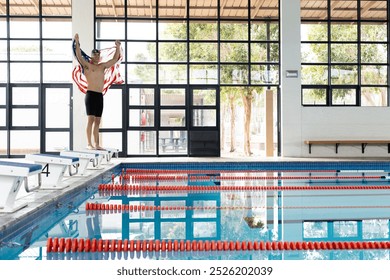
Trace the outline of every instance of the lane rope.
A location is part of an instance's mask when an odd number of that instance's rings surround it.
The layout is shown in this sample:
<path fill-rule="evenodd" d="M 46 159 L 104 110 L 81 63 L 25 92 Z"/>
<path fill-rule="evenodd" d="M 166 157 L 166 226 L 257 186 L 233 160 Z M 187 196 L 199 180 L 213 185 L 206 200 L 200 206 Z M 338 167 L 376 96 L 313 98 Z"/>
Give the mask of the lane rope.
<path fill-rule="evenodd" d="M 85 208 L 88 216 L 88 212 L 97 211 L 101 214 L 109 214 L 121 212 L 134 212 L 157 211 L 189 211 L 212 210 L 242 210 L 265 209 L 269 210 L 276 208 L 272 206 L 263 207 L 261 206 L 195 206 L 166 206 L 144 205 L 115 204 L 107 203 L 91 203 L 87 202 Z M 390 208 L 390 205 L 335 205 L 331 206 L 321 205 L 313 205 L 311 206 L 279 206 L 278 209 L 386 209 Z"/>
<path fill-rule="evenodd" d="M 201 175 L 199 176 L 189 175 L 134 175 L 124 174 L 126 175 L 120 175 L 120 180 L 124 180 L 147 181 L 178 181 L 180 180 L 193 182 L 202 181 L 207 181 L 214 180 L 218 181 L 227 180 L 356 180 L 389 179 L 385 176 L 249 176 L 243 175 L 239 176 L 215 175 Z"/>
<path fill-rule="evenodd" d="M 131 252 L 174 251 L 193 251 L 272 251 L 295 250 L 361 250 L 390 249 L 390 241 L 307 241 L 299 241 L 295 242 L 291 241 L 244 241 L 212 240 L 208 241 L 196 240 L 129 240 L 100 239 L 66 238 L 54 238 L 48 237 L 46 247 L 48 253 L 57 252 L 118 252 L 127 251 Z"/>
<path fill-rule="evenodd" d="M 390 185 L 350 185 L 346 186 L 340 185 L 311 186 L 302 185 L 300 186 L 274 186 L 254 185 L 250 186 L 246 185 L 239 186 L 233 185 L 213 185 L 215 186 L 203 185 L 156 185 L 150 186 L 146 185 L 124 184 L 98 184 L 98 190 L 103 191 L 109 191 L 113 190 L 126 191 L 180 191 L 191 192 L 198 191 L 204 192 L 217 191 L 292 191 L 333 190 L 390 190 Z"/>
<path fill-rule="evenodd" d="M 170 174 L 174 173 L 181 174 L 179 173 L 194 174 L 211 174 L 216 173 L 214 174 L 223 173 L 294 173 L 298 172 L 307 173 L 336 173 L 340 170 L 268 170 L 250 169 L 246 170 L 220 169 L 209 170 L 205 169 L 192 169 L 194 170 L 188 169 L 140 169 L 129 168 L 125 169 L 122 169 L 122 173 L 140 174 Z"/>

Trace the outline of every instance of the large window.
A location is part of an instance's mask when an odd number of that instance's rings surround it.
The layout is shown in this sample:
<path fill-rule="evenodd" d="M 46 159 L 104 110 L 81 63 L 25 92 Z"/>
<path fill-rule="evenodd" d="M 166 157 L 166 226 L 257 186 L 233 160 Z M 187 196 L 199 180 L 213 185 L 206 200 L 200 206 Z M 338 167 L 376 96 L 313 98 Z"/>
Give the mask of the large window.
<path fill-rule="evenodd" d="M 357 0 L 346 1 L 324 0 L 315 2 L 316 7 L 309 7 L 310 1 L 301 1 L 302 21 L 301 29 L 302 79 L 302 104 L 314 106 L 388 106 L 388 67 L 389 63 L 388 52 L 388 46 L 387 1 L 379 0 L 375 1 Z M 313 15 L 310 11 L 316 10 L 324 12 Z"/>
<path fill-rule="evenodd" d="M 193 0 L 171 2 L 164 0 L 146 2 L 131 0 L 115 1 L 115 5 L 107 5 L 106 1 L 96 1 L 96 39 L 98 48 L 107 46 L 117 39 L 122 40 L 125 57 L 122 70 L 127 84 L 123 86 L 124 102 L 129 105 L 123 112 L 123 126 L 122 135 L 126 146 L 123 147 L 128 156 L 194 155 L 191 147 L 200 151 L 210 147 L 210 154 L 217 144 L 219 153 L 219 148 L 251 155 L 251 145 L 258 152 L 264 148 L 264 97 L 266 89 L 272 88 L 276 93 L 279 82 L 279 1 L 232 1 L 223 5 L 216 0 L 205 3 Z M 209 102 L 210 97 L 220 101 L 211 105 L 196 104 L 191 102 Z M 205 141 L 207 137 L 215 139 L 218 143 Z M 192 144 L 191 139 L 198 139 Z M 229 124 L 237 124 L 235 128 Z M 104 132 L 111 128 L 105 127 Z"/>
<path fill-rule="evenodd" d="M 71 45 L 72 32 L 71 13 L 70 3 L 61 4 L 61 16 L 58 15 L 58 10 L 52 1 L 44 0 L 36 1 L 37 5 L 14 0 L 7 0 L 1 2 L 0 17 L 0 156 L 11 157 L 23 156 L 27 153 L 40 152 L 56 152 L 60 149 L 71 148 L 71 106 L 72 84 L 71 80 L 72 62 L 72 55 L 69 49 Z"/>

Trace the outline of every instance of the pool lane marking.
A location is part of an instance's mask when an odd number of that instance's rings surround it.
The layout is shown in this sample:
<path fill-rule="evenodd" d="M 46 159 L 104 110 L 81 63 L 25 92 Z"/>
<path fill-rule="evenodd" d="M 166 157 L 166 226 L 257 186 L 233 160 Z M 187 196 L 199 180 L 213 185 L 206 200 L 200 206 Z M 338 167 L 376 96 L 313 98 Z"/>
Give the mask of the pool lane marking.
<path fill-rule="evenodd" d="M 109 239 L 69 238 L 56 238 L 48 237 L 46 244 L 47 253 L 65 253 L 88 252 L 145 252 L 174 251 L 181 252 L 208 251 L 273 251 L 296 250 L 386 250 L 390 249 L 390 241 L 292 241 L 257 241 L 245 240 L 241 241 L 237 240 L 170 240 L 130 240 L 126 239 L 122 240 Z"/>
<path fill-rule="evenodd" d="M 190 186 L 186 185 L 179 186 L 179 185 L 164 186 L 164 185 L 151 186 L 139 185 L 105 184 L 98 184 L 98 191 L 109 191 L 113 190 L 118 191 L 129 191 L 144 192 L 167 191 L 201 192 L 220 191 L 306 191 L 329 190 L 390 190 L 390 185 L 359 185 L 347 186 L 339 185 L 311 186 L 267 186 L 261 185 L 249 186 L 245 185 L 241 186 L 231 185 L 232 186 L 222 185 L 217 185 L 213 186 L 205 185 L 194 185 Z"/>
<path fill-rule="evenodd" d="M 390 177 L 386 176 L 251 176 L 247 175 L 237 176 L 206 175 L 198 176 L 191 175 L 187 176 L 183 175 L 131 175 L 127 174 L 123 176 L 120 176 L 120 180 L 127 180 L 152 181 L 157 180 L 161 181 L 176 180 L 194 181 L 227 180 L 337 180 L 374 179 L 385 179 L 389 180 Z"/>
<path fill-rule="evenodd" d="M 196 206 L 166 206 L 144 205 L 115 204 L 105 203 L 91 203 L 87 202 L 85 208 L 86 211 L 101 211 L 100 214 L 113 214 L 117 211 L 130 212 L 161 211 L 188 211 L 211 210 L 241 210 L 264 209 L 276 209 L 272 206 L 262 207 L 264 206 Z M 311 206 L 279 206 L 278 209 L 386 209 L 390 208 L 390 205 L 331 205 L 333 206 L 325 205 L 313 205 Z"/>

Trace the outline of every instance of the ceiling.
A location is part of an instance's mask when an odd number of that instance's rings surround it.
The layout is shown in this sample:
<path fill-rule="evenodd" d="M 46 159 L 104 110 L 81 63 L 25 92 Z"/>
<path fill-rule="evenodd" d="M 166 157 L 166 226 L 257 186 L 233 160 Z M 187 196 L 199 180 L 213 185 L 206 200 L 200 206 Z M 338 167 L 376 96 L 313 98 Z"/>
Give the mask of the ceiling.
<path fill-rule="evenodd" d="M 156 0 L 127 0 L 127 17 L 156 17 L 157 11 L 160 18 L 187 18 L 187 10 L 191 18 L 200 18 L 217 19 L 217 0 L 189 0 L 189 9 L 187 9 L 187 0 L 158 0 L 159 6 L 158 10 L 156 8 Z M 301 13 L 302 19 L 315 20 L 326 20 L 330 13 L 331 19 L 342 20 L 354 20 L 358 19 L 357 6 L 359 1 L 355 0 L 330 0 L 330 7 L 328 15 L 328 0 L 301 0 Z M 248 10 L 248 0 L 220 0 L 221 8 L 221 18 L 231 18 L 235 19 L 246 18 L 249 16 L 253 19 L 277 19 L 279 14 L 278 9 L 278 0 L 251 0 L 251 4 L 250 13 Z M 387 0 L 361 0 L 361 19 L 374 20 L 386 20 L 387 10 Z M 104 17 L 124 17 L 125 13 L 124 4 L 126 0 L 96 0 L 96 15 Z M 42 0 L 42 16 L 71 16 L 71 0 Z M 10 15 L 39 15 L 39 0 L 10 0 Z M 0 15 L 6 15 L 6 0 L 0 0 Z"/>

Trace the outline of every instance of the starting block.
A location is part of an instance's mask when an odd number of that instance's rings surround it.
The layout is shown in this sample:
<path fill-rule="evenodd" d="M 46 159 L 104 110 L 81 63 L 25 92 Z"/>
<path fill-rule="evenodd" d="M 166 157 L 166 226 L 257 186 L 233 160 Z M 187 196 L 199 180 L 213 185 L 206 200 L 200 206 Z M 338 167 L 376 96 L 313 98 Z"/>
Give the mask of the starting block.
<path fill-rule="evenodd" d="M 84 150 L 81 152 L 88 153 L 93 153 L 98 154 L 98 161 L 97 165 L 94 165 L 93 168 L 88 168 L 91 169 L 102 169 L 104 168 L 100 166 L 102 163 L 105 158 L 108 162 L 111 157 L 111 155 L 110 151 L 106 150 L 90 150 L 86 149 L 88 150 Z"/>
<path fill-rule="evenodd" d="M 70 177 L 78 173 L 79 158 L 48 154 L 27 154 L 25 158 L 43 166 L 41 173 L 45 175 L 42 176 L 42 184 L 41 189 L 62 189 L 69 186 L 63 183 L 63 176 L 65 171 L 68 166 L 70 171 L 72 166 L 76 166 L 76 171 L 73 173 L 70 172 Z"/>
<path fill-rule="evenodd" d="M 18 192 L 23 181 L 25 182 L 25 188 L 26 192 L 30 192 L 37 189 L 41 186 L 41 172 L 42 166 L 39 164 L 33 164 L 16 162 L 0 161 L 0 213 L 11 213 L 16 211 L 26 206 L 28 203 L 21 203 L 17 204 L 16 199 Z M 38 185 L 29 189 L 28 185 L 28 176 L 38 175 Z"/>
<path fill-rule="evenodd" d="M 113 157 L 118 158 L 119 158 L 119 149 L 115 148 L 105 148 L 109 153 L 107 158 L 106 156 L 106 163 L 107 161 L 108 165 Z"/>
<path fill-rule="evenodd" d="M 78 174 L 82 176 L 86 176 L 90 175 L 86 170 L 89 163 L 92 162 L 92 166 L 95 167 L 99 164 L 99 161 L 100 155 L 92 151 L 87 152 L 77 151 L 61 151 L 60 154 L 61 156 L 74 157 L 79 158 L 79 165 Z M 68 167 L 71 168 L 71 166 Z"/>

